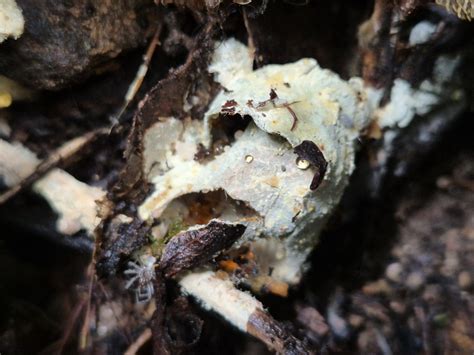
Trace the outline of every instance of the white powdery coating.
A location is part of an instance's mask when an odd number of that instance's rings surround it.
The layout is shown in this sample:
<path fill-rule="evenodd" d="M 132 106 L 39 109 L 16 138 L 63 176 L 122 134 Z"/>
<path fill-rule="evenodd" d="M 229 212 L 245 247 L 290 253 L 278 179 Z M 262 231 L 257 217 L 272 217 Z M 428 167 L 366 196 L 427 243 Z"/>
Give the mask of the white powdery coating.
<path fill-rule="evenodd" d="M 251 314 L 257 310 L 263 310 L 263 305 L 249 294 L 235 288 L 231 280 L 218 278 L 213 271 L 204 271 L 202 272 L 196 272 L 183 277 L 179 282 L 184 293 L 191 295 L 199 299 L 204 307 L 214 311 L 221 315 L 232 324 L 244 332 L 247 330 L 247 323 Z"/>
<path fill-rule="evenodd" d="M 65 171 L 58 169 L 54 169 L 33 185 L 33 190 L 44 197 L 49 203 L 53 210 L 58 213 L 59 217 L 57 224 L 58 231 L 67 235 L 71 235 L 84 228 L 90 235 L 100 221 L 96 215 L 96 205 L 95 201 L 101 199 L 106 193 L 100 189 L 93 187 L 79 181 Z M 17 184 L 34 172 L 40 162 L 34 153 L 25 147 L 18 143 L 13 144 L 0 139 L 0 176 L 7 186 L 11 187 Z"/>
<path fill-rule="evenodd" d="M 39 163 L 39 161 L 34 153 L 27 149 L 19 143 L 10 143 L 4 140 L 0 139 L 0 176 L 3 180 L 6 186 L 10 187 L 18 183 L 32 173 L 33 173 L 36 167 Z"/>
<path fill-rule="evenodd" d="M 0 43 L 6 39 L 10 37 L 17 39 L 23 33 L 24 27 L 24 20 L 21 9 L 18 6 L 14 0 L 0 0 Z"/>
<path fill-rule="evenodd" d="M 43 196 L 54 210 L 59 214 L 59 218 L 57 222 L 57 227 L 60 232 L 64 234 L 71 235 L 84 228 L 92 236 L 93 231 L 100 221 L 97 215 L 96 201 L 102 199 L 104 192 L 99 188 L 90 186 L 79 181 L 65 171 L 58 169 L 54 169 L 43 178 L 34 184 L 34 191 Z"/>
<path fill-rule="evenodd" d="M 159 218 L 172 201 L 185 194 L 223 189 L 233 199 L 243 201 L 259 215 L 252 218 L 235 218 L 230 221 L 244 223 L 248 228 L 239 243 L 259 238 L 272 238 L 282 244 L 285 255 L 274 260 L 272 278 L 293 284 L 297 283 L 301 276 L 303 263 L 316 243 L 320 230 L 338 202 L 354 168 L 354 148 L 356 139 L 369 120 L 369 109 L 361 80 L 356 78 L 346 82 L 330 71 L 320 68 L 314 59 L 303 59 L 287 65 L 269 65 L 253 72 L 251 58 L 247 47 L 234 39 L 218 44 L 209 69 L 226 89 L 221 91 L 211 104 L 203 122 L 197 120 L 183 124 L 170 117 L 155 124 L 145 135 L 145 165 L 148 170 L 155 166 L 152 175 L 145 171 L 155 186 L 155 192 L 138 208 L 141 219 Z M 230 101 L 236 101 L 235 113 L 254 119 L 232 144 L 210 162 L 203 164 L 192 159 L 199 142 L 210 149 L 212 144 L 211 127 L 214 119 L 233 120 L 233 116 L 219 117 L 223 107 Z M 310 140 L 320 148 L 329 164 L 323 183 L 314 192 L 309 189 L 314 172 L 313 167 L 303 171 L 297 167 L 293 148 L 305 140 Z M 166 138 L 166 149 L 159 145 L 165 137 L 180 136 L 178 140 L 172 142 Z M 272 102 L 268 102 L 272 88 L 279 96 Z M 294 118 L 288 107 L 296 114 L 298 120 L 293 128 Z"/>
<path fill-rule="evenodd" d="M 437 25 L 431 22 L 427 21 L 421 21 L 415 25 L 412 29 L 409 36 L 409 44 L 412 46 L 424 43 L 428 41 L 435 32 L 437 28 Z"/>
<path fill-rule="evenodd" d="M 374 116 L 381 128 L 403 128 L 407 126 L 416 115 L 424 115 L 431 111 L 434 107 L 446 100 L 454 100 L 450 95 L 455 93 L 455 89 L 452 85 L 453 75 L 460 61 L 459 57 L 444 57 L 437 58 L 431 79 L 424 80 L 418 88 L 414 88 L 406 81 L 402 79 L 395 79 L 394 84 L 391 91 L 390 102 L 384 106 L 375 110 Z M 370 100 L 374 102 L 374 106 L 376 106 L 381 97 L 381 90 L 368 89 Z M 463 96 L 463 92 L 459 92 L 457 100 L 462 101 Z"/>

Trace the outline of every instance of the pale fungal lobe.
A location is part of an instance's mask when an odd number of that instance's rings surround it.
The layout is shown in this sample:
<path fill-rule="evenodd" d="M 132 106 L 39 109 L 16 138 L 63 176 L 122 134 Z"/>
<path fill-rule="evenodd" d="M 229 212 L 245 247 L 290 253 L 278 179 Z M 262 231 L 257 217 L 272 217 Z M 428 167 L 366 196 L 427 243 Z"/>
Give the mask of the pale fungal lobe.
<path fill-rule="evenodd" d="M 430 112 L 438 105 L 444 102 L 457 102 L 461 105 L 464 105 L 464 93 L 455 82 L 455 72 L 460 63 L 460 56 L 440 56 L 435 63 L 431 77 L 423 81 L 418 88 L 412 87 L 409 82 L 399 78 L 395 79 L 391 89 L 390 100 L 386 105 L 379 107 L 379 103 L 383 95 L 382 90 L 370 88 L 366 89 L 371 106 L 373 110 L 373 119 L 376 120 L 381 128 L 391 128 L 395 129 L 407 127 L 416 115 L 423 116 Z"/>
<path fill-rule="evenodd" d="M 96 212 L 96 200 L 100 200 L 106 193 L 97 187 L 90 186 L 76 179 L 71 175 L 63 170 L 59 169 L 53 169 L 42 178 L 33 184 L 33 190 L 44 197 L 50 205 L 53 210 L 58 213 L 57 230 L 65 235 L 72 235 L 84 228 L 91 236 L 94 229 L 100 221 Z M 17 184 L 34 172 L 40 162 L 34 153 L 19 143 L 10 143 L 0 138 L 0 176 L 9 188 Z"/>
<path fill-rule="evenodd" d="M 433 35 L 437 29 L 437 25 L 429 21 L 421 21 L 414 26 L 411 31 L 409 37 L 409 44 L 412 46 L 422 44 L 427 42 Z"/>
<path fill-rule="evenodd" d="M 180 284 L 183 291 L 188 294 L 206 301 L 201 304 L 206 308 L 213 310 L 222 315 L 232 324 L 243 331 L 247 331 L 247 324 L 250 317 L 256 310 L 263 310 L 263 305 L 250 294 L 236 289 L 230 280 L 220 278 L 211 271 L 199 271 L 185 276 L 181 279 Z"/>
<path fill-rule="evenodd" d="M 269 65 L 254 71 L 248 48 L 233 38 L 217 45 L 209 70 L 224 88 L 211 104 L 203 120 L 181 121 L 171 117 L 162 119 L 145 133 L 145 171 L 155 186 L 155 192 L 138 208 L 141 219 L 158 218 L 177 206 L 179 197 L 191 193 L 203 193 L 220 189 L 230 198 L 244 203 L 255 212 L 251 217 L 229 210 L 216 218 L 226 221 L 244 223 L 248 228 L 238 244 L 258 242 L 260 251 L 265 252 L 262 244 L 269 243 L 269 250 L 274 250 L 276 243 L 281 252 L 271 256 L 272 278 L 292 284 L 299 282 L 304 261 L 316 243 L 319 232 L 339 200 L 353 170 L 355 141 L 369 121 L 369 108 L 360 78 L 345 81 L 331 71 L 320 68 L 314 59 L 303 59 L 287 65 Z M 211 149 L 213 143 L 212 128 L 215 121 L 238 119 L 236 115 L 249 116 L 251 121 L 242 133 L 235 134 L 234 140 L 209 162 L 200 162 L 193 159 L 199 144 Z M 316 167 L 302 167 L 292 149 L 306 140 L 314 142 L 322 152 L 329 165 L 322 184 L 313 192 L 309 189 Z M 257 259 L 269 259 L 270 255 L 256 255 Z M 271 98 L 272 89 L 277 96 Z"/>
<path fill-rule="evenodd" d="M 10 37 L 16 39 L 22 35 L 24 28 L 24 20 L 21 8 L 17 4 L 15 0 L 0 0 L 0 43 Z"/>

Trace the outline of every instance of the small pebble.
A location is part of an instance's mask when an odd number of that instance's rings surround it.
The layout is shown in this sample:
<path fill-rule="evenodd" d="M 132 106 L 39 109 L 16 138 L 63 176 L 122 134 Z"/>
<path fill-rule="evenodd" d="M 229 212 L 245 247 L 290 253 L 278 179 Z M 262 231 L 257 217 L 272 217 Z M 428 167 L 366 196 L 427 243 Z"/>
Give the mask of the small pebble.
<path fill-rule="evenodd" d="M 363 286 L 362 290 L 365 294 L 369 295 L 384 294 L 390 294 L 392 290 L 392 289 L 388 283 L 385 279 L 380 279 L 378 280 L 373 282 L 367 283 L 367 284 Z"/>
<path fill-rule="evenodd" d="M 469 289 L 471 287 L 472 283 L 472 279 L 468 271 L 463 271 L 459 273 L 458 278 L 458 283 L 459 287 L 465 290 Z"/>
<path fill-rule="evenodd" d="M 450 187 L 451 185 L 451 181 L 448 177 L 442 176 L 443 177 L 439 177 L 436 181 L 436 184 L 439 189 L 446 189 Z"/>
<path fill-rule="evenodd" d="M 406 309 L 406 305 L 402 303 L 394 301 L 390 302 L 390 308 L 396 313 L 401 315 L 405 313 Z"/>
<path fill-rule="evenodd" d="M 356 314 L 351 314 L 348 319 L 350 325 L 354 328 L 358 328 L 363 324 L 364 320 L 365 319 L 361 316 Z"/>
<path fill-rule="evenodd" d="M 430 284 L 428 285 L 427 285 L 423 293 L 422 298 L 425 301 L 431 304 L 436 304 L 434 303 L 440 302 L 440 300 L 443 296 L 443 292 L 439 284 Z"/>
<path fill-rule="evenodd" d="M 403 270 L 403 268 L 401 264 L 397 262 L 394 262 L 387 266 L 385 273 L 386 277 L 390 280 L 398 283 L 401 281 L 401 277 Z"/>
<path fill-rule="evenodd" d="M 247 163 L 251 163 L 253 160 L 254 159 L 252 155 L 246 155 L 245 160 Z"/>
<path fill-rule="evenodd" d="M 413 272 L 408 275 L 406 283 L 407 287 L 412 290 L 417 290 L 421 288 L 425 281 L 424 276 L 421 272 Z"/>

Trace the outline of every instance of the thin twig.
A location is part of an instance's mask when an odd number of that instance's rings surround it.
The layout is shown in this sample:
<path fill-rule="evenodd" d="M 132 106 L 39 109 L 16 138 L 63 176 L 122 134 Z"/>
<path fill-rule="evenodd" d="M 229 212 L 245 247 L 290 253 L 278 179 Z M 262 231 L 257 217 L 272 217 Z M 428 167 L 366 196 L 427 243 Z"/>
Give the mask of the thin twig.
<path fill-rule="evenodd" d="M 152 335 L 152 332 L 150 328 L 146 328 L 140 335 L 127 349 L 124 353 L 124 355 L 135 355 L 142 346 L 151 339 Z"/>
<path fill-rule="evenodd" d="M 92 292 L 94 281 L 94 266 L 92 262 L 91 262 L 88 268 L 88 274 L 90 278 L 89 283 L 88 291 L 86 301 L 87 300 L 84 320 L 80 331 L 79 338 L 79 350 L 82 351 L 87 347 L 87 342 L 89 333 L 90 325 L 90 314 L 91 304 Z M 94 260 L 94 256 L 96 248 L 94 243 L 94 247 L 92 260 Z"/>
<path fill-rule="evenodd" d="M 124 102 L 119 112 L 115 118 L 114 116 L 114 121 L 118 122 L 130 103 L 132 101 L 139 90 L 147 73 L 150 64 L 155 50 L 159 43 L 159 37 L 161 33 L 162 27 L 161 22 L 158 26 L 152 39 L 150 42 L 148 47 L 143 58 L 143 62 L 140 66 L 138 70 L 134 79 L 130 85 L 124 99 Z"/>
<path fill-rule="evenodd" d="M 249 53 L 250 52 L 253 59 L 254 60 L 256 60 L 256 48 L 253 34 L 248 18 L 247 12 L 245 8 L 243 8 L 242 11 L 243 18 L 245 27 L 247 32 Z"/>
<path fill-rule="evenodd" d="M 59 341 L 57 345 L 58 349 L 55 353 L 59 355 L 63 353 L 64 348 L 70 336 L 76 322 L 80 316 L 81 312 L 83 309 L 86 302 L 86 298 L 84 296 L 75 307 L 73 312 L 66 323 L 66 326 L 63 335 Z"/>

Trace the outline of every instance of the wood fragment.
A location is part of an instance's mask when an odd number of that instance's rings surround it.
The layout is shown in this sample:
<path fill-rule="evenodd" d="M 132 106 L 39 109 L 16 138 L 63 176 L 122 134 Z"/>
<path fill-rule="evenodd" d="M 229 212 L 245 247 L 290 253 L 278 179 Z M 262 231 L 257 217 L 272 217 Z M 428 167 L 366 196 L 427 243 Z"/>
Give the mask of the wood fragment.
<path fill-rule="evenodd" d="M 268 347 L 280 354 L 294 355 L 313 354 L 313 352 L 307 348 L 305 344 L 292 335 L 278 322 L 266 312 L 258 308 L 250 317 L 247 324 L 247 332 L 264 342 Z"/>
<path fill-rule="evenodd" d="M 152 39 L 151 40 L 144 56 L 143 61 L 138 70 L 134 79 L 130 85 L 124 99 L 124 103 L 116 117 L 114 117 L 115 121 L 119 122 L 121 117 L 129 105 L 136 95 L 140 88 L 146 75 L 154 53 L 156 48 L 159 44 L 159 39 L 162 29 L 162 24 L 160 23 L 157 28 Z"/>

